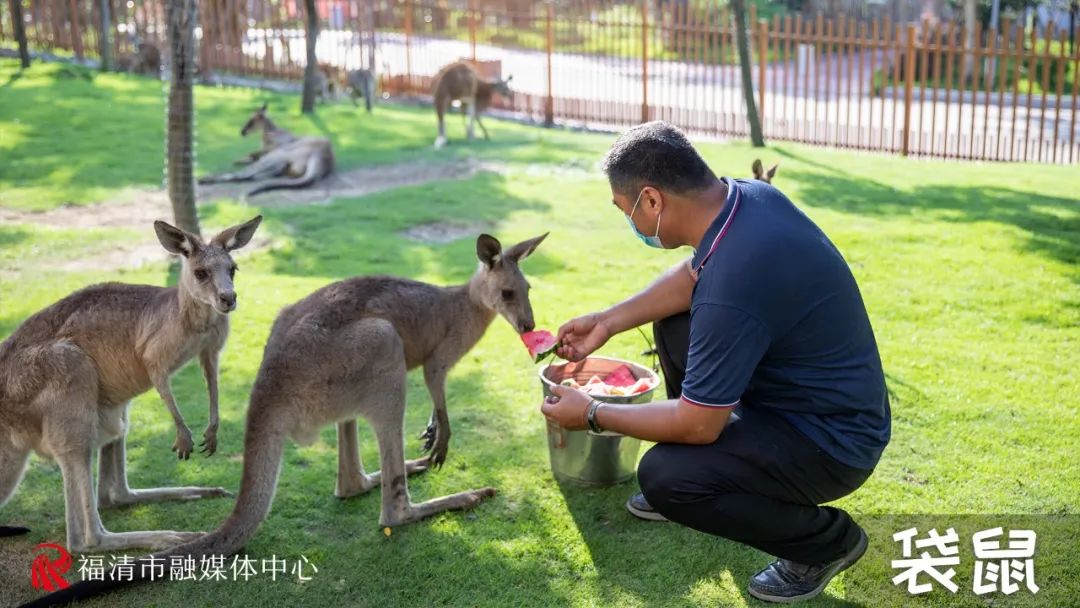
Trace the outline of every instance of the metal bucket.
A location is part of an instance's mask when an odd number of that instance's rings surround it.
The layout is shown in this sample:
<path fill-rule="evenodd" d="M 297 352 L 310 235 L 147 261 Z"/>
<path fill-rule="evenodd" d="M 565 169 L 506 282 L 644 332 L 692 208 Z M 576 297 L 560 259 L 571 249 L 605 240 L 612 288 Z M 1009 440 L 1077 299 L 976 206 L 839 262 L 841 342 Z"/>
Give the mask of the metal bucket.
<path fill-rule="evenodd" d="M 634 476 L 641 440 L 611 432 L 596 434 L 588 430 L 571 431 L 548 421 L 547 431 L 551 469 L 557 480 L 596 486 L 611 485 L 627 481 Z M 547 365 L 539 373 L 545 398 L 552 395 L 551 387 L 570 377 L 584 385 L 594 374 L 602 378 L 621 365 L 627 365 L 636 379 L 650 378 L 655 387 L 640 394 L 625 397 L 613 396 L 595 397 L 598 401 L 621 404 L 644 403 L 651 401 L 654 390 L 659 384 L 659 377 L 651 370 L 632 362 L 603 357 L 590 357 L 581 362 Z"/>

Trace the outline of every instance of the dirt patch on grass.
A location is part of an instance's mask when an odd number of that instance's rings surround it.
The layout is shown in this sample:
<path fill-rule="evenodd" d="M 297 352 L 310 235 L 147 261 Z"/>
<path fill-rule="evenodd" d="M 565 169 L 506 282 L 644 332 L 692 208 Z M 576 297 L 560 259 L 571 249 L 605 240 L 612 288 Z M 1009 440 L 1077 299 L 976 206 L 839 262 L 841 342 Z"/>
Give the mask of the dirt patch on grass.
<path fill-rule="evenodd" d="M 401 233 L 402 236 L 410 240 L 427 244 L 443 244 L 469 237 L 474 237 L 489 227 L 487 224 L 478 222 L 466 224 L 462 223 L 432 222 L 413 226 Z"/>
<path fill-rule="evenodd" d="M 135 242 L 119 242 L 102 254 L 52 262 L 45 260 L 28 260 L 36 269 L 47 268 L 68 271 L 132 268 L 169 259 L 150 228 L 155 220 L 172 221 L 172 212 L 166 191 L 158 189 L 128 189 L 108 201 L 91 205 L 69 205 L 42 212 L 34 212 L 0 208 L 0 223 L 26 223 L 62 228 L 121 228 L 134 229 L 146 234 L 146 238 Z M 357 168 L 339 172 L 307 189 L 273 191 L 247 199 L 248 204 L 266 208 L 313 204 L 327 204 L 335 199 L 364 196 L 401 187 L 418 185 L 435 181 L 467 179 L 482 171 L 501 170 L 501 165 L 468 159 L 440 163 L 407 163 Z M 431 224 L 415 227 L 404 234 L 406 238 L 425 243 L 445 243 L 474 234 L 483 229 L 483 225 Z M 199 203 L 224 199 L 244 200 L 244 195 L 254 184 L 250 183 L 199 185 L 197 192 Z M 271 239 L 258 236 L 242 251 L 245 255 L 271 245 Z M 15 272 L 21 268 L 5 268 Z"/>

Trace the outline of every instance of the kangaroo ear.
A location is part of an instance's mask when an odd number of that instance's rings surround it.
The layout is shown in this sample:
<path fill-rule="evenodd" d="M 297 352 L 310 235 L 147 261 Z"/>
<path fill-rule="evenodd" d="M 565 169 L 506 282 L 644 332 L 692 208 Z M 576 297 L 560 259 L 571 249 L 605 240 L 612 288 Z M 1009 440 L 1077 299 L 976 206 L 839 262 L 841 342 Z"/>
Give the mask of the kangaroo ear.
<path fill-rule="evenodd" d="M 546 233 L 538 237 L 521 242 L 513 246 L 506 251 L 506 257 L 515 261 L 519 262 L 532 254 L 539 245 L 550 233 Z"/>
<path fill-rule="evenodd" d="M 476 246 L 478 259 L 485 264 L 488 268 L 492 268 L 498 263 L 502 250 L 501 243 L 494 237 L 487 234 L 482 234 L 478 237 Z"/>
<path fill-rule="evenodd" d="M 227 251 L 231 251 L 243 247 L 249 243 L 259 225 L 263 219 L 263 215 L 259 215 L 254 218 L 244 223 L 223 230 L 212 239 L 212 243 L 222 247 Z"/>
<path fill-rule="evenodd" d="M 155 231 L 160 242 L 164 248 L 168 252 L 186 257 L 190 257 L 199 248 L 199 239 L 196 237 L 163 221 L 158 220 L 154 224 Z"/>
<path fill-rule="evenodd" d="M 259 112 L 264 114 L 267 110 L 268 106 L 268 102 L 264 102 L 262 106 L 260 107 Z"/>
<path fill-rule="evenodd" d="M 761 179 L 763 175 L 763 165 L 760 159 L 755 159 L 752 164 L 752 171 L 755 179 Z"/>
<path fill-rule="evenodd" d="M 775 163 L 767 172 L 767 177 L 771 180 L 776 174 L 778 167 L 779 163 Z"/>
<path fill-rule="evenodd" d="M 513 75 L 509 75 L 504 82 L 508 83 L 513 79 Z"/>

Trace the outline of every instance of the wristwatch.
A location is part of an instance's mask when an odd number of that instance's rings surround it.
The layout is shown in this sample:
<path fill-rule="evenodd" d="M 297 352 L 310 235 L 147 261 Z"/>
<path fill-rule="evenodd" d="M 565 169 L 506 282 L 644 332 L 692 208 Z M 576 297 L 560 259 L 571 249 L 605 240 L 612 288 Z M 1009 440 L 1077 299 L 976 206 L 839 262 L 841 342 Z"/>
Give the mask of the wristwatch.
<path fill-rule="evenodd" d="M 598 409 L 602 404 L 599 400 L 592 399 L 589 403 L 586 410 L 586 419 L 589 429 L 594 433 L 603 433 L 604 429 L 600 426 L 596 420 L 596 414 Z"/>

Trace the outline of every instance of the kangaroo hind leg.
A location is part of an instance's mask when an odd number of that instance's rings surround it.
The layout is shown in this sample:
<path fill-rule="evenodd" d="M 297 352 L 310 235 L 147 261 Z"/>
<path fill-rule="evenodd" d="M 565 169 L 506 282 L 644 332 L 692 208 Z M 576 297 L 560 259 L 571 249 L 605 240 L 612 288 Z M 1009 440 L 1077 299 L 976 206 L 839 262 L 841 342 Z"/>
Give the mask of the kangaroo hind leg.
<path fill-rule="evenodd" d="M 414 522 L 448 510 L 459 510 L 472 508 L 496 492 L 491 488 L 465 491 L 415 504 L 410 501 L 407 485 L 407 467 L 404 455 L 404 423 L 406 380 L 406 368 L 403 343 L 393 326 L 385 321 L 372 321 L 372 330 L 366 341 L 369 368 L 357 381 L 359 393 L 365 395 L 359 413 L 369 421 L 375 433 L 379 447 L 381 470 L 381 505 L 380 526 L 394 526 Z M 378 353 L 378 357 L 372 357 L 370 353 Z"/>
<path fill-rule="evenodd" d="M 347 498 L 367 493 L 381 484 L 381 471 L 376 471 L 370 474 L 365 474 L 359 452 L 359 448 L 357 423 L 354 419 L 337 424 L 338 440 L 338 473 L 334 494 L 339 498 Z M 423 458 L 406 461 L 406 470 L 408 475 L 425 472 L 428 467 L 428 458 Z"/>
<path fill-rule="evenodd" d="M 29 455 L 29 449 L 22 448 L 16 445 L 8 433 L 0 430 L 0 507 L 13 495 L 21 480 L 25 470 Z M 28 533 L 30 529 L 19 526 L 10 526 L 0 525 L 0 537 L 11 536 Z"/>

